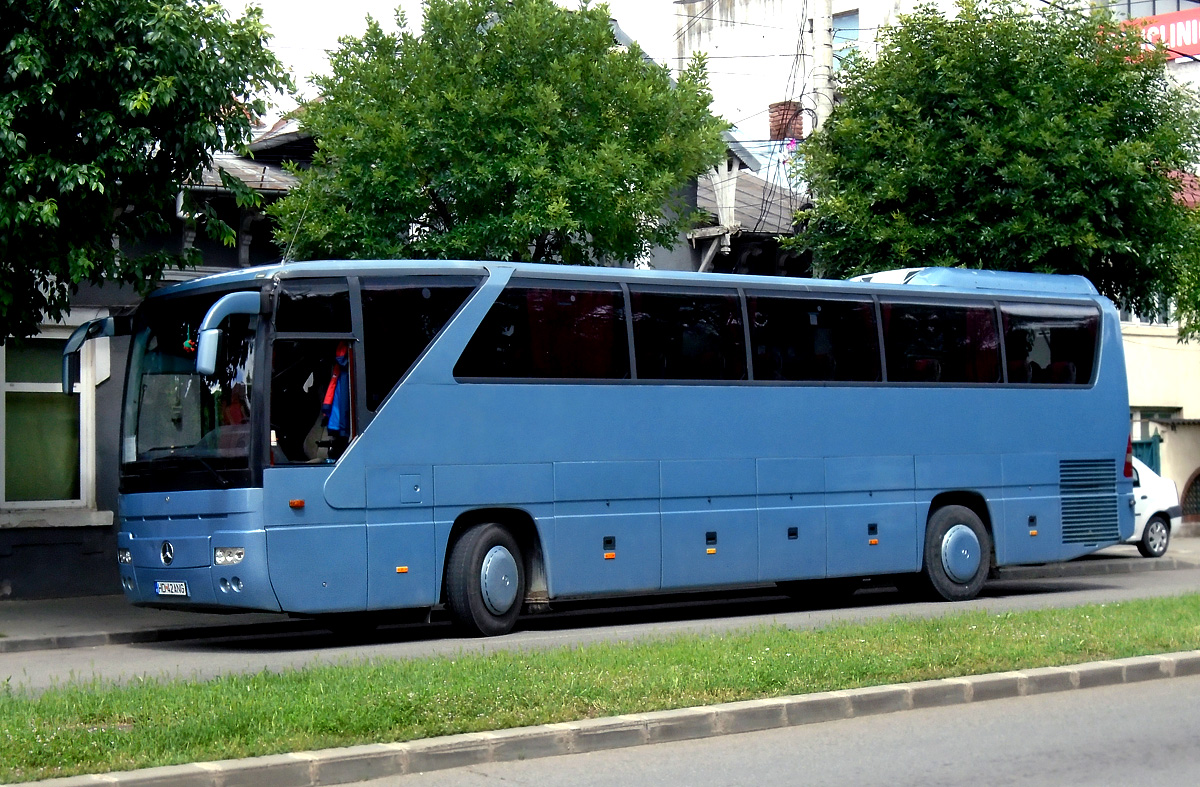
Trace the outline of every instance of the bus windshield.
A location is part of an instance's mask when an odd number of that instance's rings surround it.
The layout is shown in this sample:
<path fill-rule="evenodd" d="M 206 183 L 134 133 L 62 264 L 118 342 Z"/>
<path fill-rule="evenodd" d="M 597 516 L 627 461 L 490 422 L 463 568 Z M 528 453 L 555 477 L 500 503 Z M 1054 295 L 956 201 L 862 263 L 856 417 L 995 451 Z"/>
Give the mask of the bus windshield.
<path fill-rule="evenodd" d="M 197 330 L 208 308 L 225 292 L 185 297 L 147 300 L 136 321 L 131 348 L 123 414 L 121 461 L 122 488 L 124 492 L 221 488 L 251 485 L 251 404 L 254 394 L 254 362 L 258 316 L 234 315 L 225 320 L 215 375 L 197 375 L 195 367 Z"/>

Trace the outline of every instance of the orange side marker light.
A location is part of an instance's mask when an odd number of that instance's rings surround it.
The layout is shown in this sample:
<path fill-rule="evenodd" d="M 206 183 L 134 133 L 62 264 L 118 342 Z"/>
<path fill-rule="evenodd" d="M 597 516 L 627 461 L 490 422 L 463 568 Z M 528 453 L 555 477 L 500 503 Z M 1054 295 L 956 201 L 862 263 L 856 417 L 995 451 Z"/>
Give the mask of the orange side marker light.
<path fill-rule="evenodd" d="M 615 559 L 615 552 L 604 552 L 604 560 L 611 560 Z"/>
<path fill-rule="evenodd" d="M 396 573 L 401 574 L 408 573 L 409 569 L 409 566 L 396 566 Z"/>
<path fill-rule="evenodd" d="M 293 499 L 289 501 L 289 507 L 293 509 L 303 509 L 305 506 L 305 499 Z"/>
<path fill-rule="evenodd" d="M 707 555 L 712 555 L 716 554 L 716 548 L 710 547 L 706 550 Z"/>
<path fill-rule="evenodd" d="M 871 538 L 873 539 L 869 539 L 869 545 L 878 545 L 879 541 L 875 538 Z"/>

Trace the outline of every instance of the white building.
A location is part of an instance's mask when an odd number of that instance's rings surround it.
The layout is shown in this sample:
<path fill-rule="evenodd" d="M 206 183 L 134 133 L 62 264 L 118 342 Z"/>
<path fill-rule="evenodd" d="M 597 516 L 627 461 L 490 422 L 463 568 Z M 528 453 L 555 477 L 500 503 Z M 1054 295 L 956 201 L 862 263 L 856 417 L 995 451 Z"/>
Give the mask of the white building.
<path fill-rule="evenodd" d="M 818 41 L 814 31 L 822 12 L 822 3 L 781 0 L 675 0 L 683 12 L 677 17 L 675 62 L 681 68 L 695 52 L 707 55 L 715 112 L 734 123 L 733 136 L 767 165 L 760 174 L 768 180 L 779 177 L 786 158 L 785 139 L 806 137 L 812 131 L 814 110 L 819 100 L 833 100 L 813 74 Z M 1131 320 L 1122 323 L 1128 371 L 1132 436 L 1141 449 L 1155 449 L 1163 474 L 1176 482 L 1184 503 L 1186 520 L 1200 527 L 1200 342 L 1179 344 L 1176 326 Z M 1121 0 L 1107 4 L 1119 18 L 1137 20 L 1149 42 L 1164 42 L 1174 56 L 1168 67 L 1176 79 L 1200 87 L 1200 6 L 1188 0 Z M 832 0 L 830 20 L 835 72 L 839 61 L 852 47 L 872 57 L 879 31 L 915 9 L 916 0 Z M 936 0 L 945 13 L 953 13 L 953 0 Z"/>

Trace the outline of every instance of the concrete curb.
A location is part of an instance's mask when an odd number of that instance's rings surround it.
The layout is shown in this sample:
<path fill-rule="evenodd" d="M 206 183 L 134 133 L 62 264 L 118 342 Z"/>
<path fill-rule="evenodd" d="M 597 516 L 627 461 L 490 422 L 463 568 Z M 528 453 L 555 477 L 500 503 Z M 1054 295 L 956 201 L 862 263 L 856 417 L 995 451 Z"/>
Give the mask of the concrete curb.
<path fill-rule="evenodd" d="M 1121 560 L 1084 558 L 1070 562 L 1027 566 L 1011 566 L 998 569 L 996 578 L 1003 580 L 1011 579 L 1020 580 L 1050 578 L 1062 578 L 1137 573 L 1152 571 L 1186 569 L 1197 568 L 1197 563 L 1168 556 L 1158 558 L 1126 559 Z"/>
<path fill-rule="evenodd" d="M 400 743 L 369 745 L 55 779 L 36 782 L 47 787 L 94 787 L 107 784 L 128 787 L 315 787 L 486 763 L 538 758 L 802 725 L 870 715 L 1200 674 L 1200 650 L 1176 653 L 885 686 L 793 696 L 458 735 Z"/>
<path fill-rule="evenodd" d="M 173 626 L 125 631 L 69 634 L 40 637 L 10 637 L 0 638 L 0 654 L 46 650 L 189 640 L 193 639 L 244 636 L 252 633 L 258 635 L 278 635 L 309 632 L 324 629 L 321 625 L 311 620 L 298 619 L 275 622 L 246 624 L 241 623 L 193 626 Z"/>

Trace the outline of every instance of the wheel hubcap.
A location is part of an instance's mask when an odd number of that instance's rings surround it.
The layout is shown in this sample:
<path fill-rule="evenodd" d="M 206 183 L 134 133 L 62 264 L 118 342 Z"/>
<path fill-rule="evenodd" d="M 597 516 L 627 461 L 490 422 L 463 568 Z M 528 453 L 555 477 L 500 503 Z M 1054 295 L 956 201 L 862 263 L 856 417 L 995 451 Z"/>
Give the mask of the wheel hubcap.
<path fill-rule="evenodd" d="M 951 527 L 944 536 L 941 547 L 942 564 L 947 576 L 955 582 L 963 584 L 969 583 L 975 576 L 981 563 L 981 548 L 978 538 L 971 528 L 961 523 Z"/>
<path fill-rule="evenodd" d="M 1149 525 L 1149 535 L 1148 540 L 1151 550 L 1157 554 L 1165 548 L 1166 540 L 1166 528 L 1159 522 L 1154 522 Z"/>
<path fill-rule="evenodd" d="M 498 545 L 491 548 L 483 560 L 481 570 L 481 587 L 483 600 L 488 609 L 495 615 L 503 615 L 511 609 L 516 599 L 518 587 L 518 576 L 516 562 L 512 555 L 505 547 Z"/>

